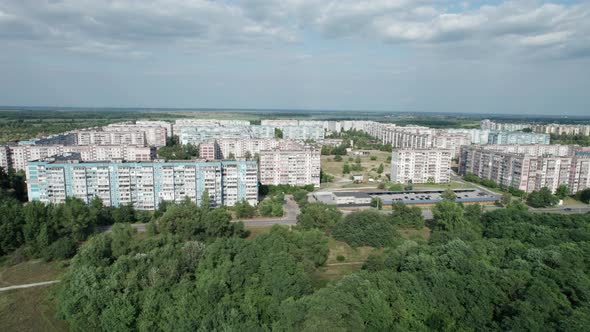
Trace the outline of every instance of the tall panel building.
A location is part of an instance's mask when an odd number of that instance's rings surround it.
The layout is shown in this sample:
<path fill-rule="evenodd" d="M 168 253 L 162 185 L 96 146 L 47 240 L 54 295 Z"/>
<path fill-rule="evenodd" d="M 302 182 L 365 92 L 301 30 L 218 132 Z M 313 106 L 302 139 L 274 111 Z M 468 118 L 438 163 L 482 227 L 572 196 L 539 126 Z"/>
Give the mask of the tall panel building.
<path fill-rule="evenodd" d="M 391 170 L 391 181 L 395 183 L 446 183 L 450 181 L 450 172 L 451 162 L 453 155 L 453 150 L 447 149 L 403 149 L 401 150 L 393 151 L 392 155 Z"/>
<path fill-rule="evenodd" d="M 244 161 L 226 161 L 216 162 L 192 161 L 108 162 L 84 162 L 72 157 L 58 157 L 51 159 L 29 162 L 27 168 L 27 177 L 29 200 L 50 203 L 60 203 L 65 201 L 66 197 L 75 197 L 89 203 L 95 196 L 100 197 L 106 205 L 115 207 L 124 204 L 131 204 L 139 210 L 156 210 L 162 201 L 180 202 L 187 198 L 199 204 L 205 190 L 209 193 L 212 205 L 216 206 L 225 205 L 231 206 L 244 199 L 254 206 L 258 203 L 258 168 L 256 162 Z"/>
<path fill-rule="evenodd" d="M 289 185 L 301 186 L 313 184 L 316 188 L 320 186 L 320 149 L 313 146 L 302 146 L 295 148 L 281 147 L 260 151 L 260 180 L 263 185 L 280 185 L 282 184 Z"/>
<path fill-rule="evenodd" d="M 578 146 L 556 145 L 511 145 L 497 146 L 492 145 L 488 146 L 470 147 L 464 146 L 461 151 L 459 166 L 459 174 L 464 175 L 470 172 L 481 178 L 489 179 L 506 187 L 513 187 L 527 192 L 531 192 L 546 187 L 554 192 L 561 184 L 567 185 L 571 193 L 590 187 L 590 156 L 580 151 Z"/>

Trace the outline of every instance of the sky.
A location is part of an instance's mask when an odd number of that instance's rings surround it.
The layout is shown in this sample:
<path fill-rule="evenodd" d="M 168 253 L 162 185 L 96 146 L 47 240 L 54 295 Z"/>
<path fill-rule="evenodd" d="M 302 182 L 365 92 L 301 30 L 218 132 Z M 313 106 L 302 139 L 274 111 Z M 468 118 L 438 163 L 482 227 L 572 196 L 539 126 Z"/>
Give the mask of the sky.
<path fill-rule="evenodd" d="M 590 1 L 535 1 L 374 0 L 370 1 L 339 0 L 217 0 L 0 0 L 0 105 L 22 106 L 219 108 L 369 110 L 400 112 L 449 112 L 509 114 L 590 115 Z"/>

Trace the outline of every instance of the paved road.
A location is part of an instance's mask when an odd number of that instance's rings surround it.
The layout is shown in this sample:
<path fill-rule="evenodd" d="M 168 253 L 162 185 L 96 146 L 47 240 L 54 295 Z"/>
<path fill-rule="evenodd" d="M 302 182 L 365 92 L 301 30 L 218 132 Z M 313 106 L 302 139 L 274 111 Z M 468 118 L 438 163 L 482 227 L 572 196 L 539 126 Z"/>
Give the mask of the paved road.
<path fill-rule="evenodd" d="M 537 209 L 535 208 L 529 208 L 529 211 L 533 213 L 544 213 L 567 214 L 577 214 L 586 213 L 590 212 L 590 207 L 588 206 L 562 206 L 564 207 L 552 208 Z"/>
<path fill-rule="evenodd" d="M 297 222 L 297 217 L 300 213 L 300 209 L 298 205 L 294 200 L 292 195 L 286 195 L 283 207 L 285 213 L 283 217 L 274 219 L 270 218 L 251 219 L 243 220 L 235 220 L 238 221 L 242 221 L 245 225 L 252 226 L 270 226 L 275 224 L 288 225 L 295 225 Z"/>
<path fill-rule="evenodd" d="M 6 287 L 0 288 L 0 292 L 5 291 L 17 289 L 29 288 L 32 287 L 48 285 L 53 284 L 60 282 L 59 280 L 56 280 L 52 281 L 48 281 L 35 283 L 19 285 L 15 285 Z"/>

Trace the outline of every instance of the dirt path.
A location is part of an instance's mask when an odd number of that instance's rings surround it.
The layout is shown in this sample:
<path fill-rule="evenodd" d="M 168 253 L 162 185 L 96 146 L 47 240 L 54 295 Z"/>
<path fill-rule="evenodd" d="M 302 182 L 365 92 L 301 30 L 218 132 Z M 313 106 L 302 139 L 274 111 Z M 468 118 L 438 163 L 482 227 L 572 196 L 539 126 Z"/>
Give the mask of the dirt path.
<path fill-rule="evenodd" d="M 60 282 L 60 280 L 52 280 L 54 281 L 49 281 L 33 283 L 30 284 L 16 285 L 5 287 L 0 288 L 0 292 L 5 291 L 17 289 L 28 288 L 32 287 L 48 285 L 53 284 Z"/>

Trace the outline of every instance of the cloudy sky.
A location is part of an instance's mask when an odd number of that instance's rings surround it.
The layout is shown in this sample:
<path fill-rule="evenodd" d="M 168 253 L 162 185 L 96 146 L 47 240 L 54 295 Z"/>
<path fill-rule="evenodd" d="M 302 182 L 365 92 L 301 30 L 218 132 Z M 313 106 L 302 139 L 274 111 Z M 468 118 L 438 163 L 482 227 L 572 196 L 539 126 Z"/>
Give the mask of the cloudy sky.
<path fill-rule="evenodd" d="M 539 1 L 361 0 L 242 0 L 0 0 L 0 105 L 128 107 L 188 107 L 323 109 L 538 114 L 590 114 L 590 1 Z"/>

